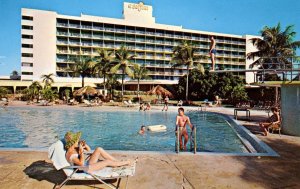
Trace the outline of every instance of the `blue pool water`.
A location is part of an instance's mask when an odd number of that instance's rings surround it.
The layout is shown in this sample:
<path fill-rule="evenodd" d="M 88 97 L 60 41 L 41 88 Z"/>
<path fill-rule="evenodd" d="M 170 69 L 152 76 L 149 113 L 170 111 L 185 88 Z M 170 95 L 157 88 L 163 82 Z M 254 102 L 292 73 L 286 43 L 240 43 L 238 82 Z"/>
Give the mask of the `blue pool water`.
<path fill-rule="evenodd" d="M 145 112 L 105 111 L 100 110 L 76 109 L 42 108 L 10 107 L 0 111 L 0 147 L 15 148 L 43 148 L 47 147 L 59 138 L 63 138 L 64 134 L 68 131 L 82 131 L 84 139 L 89 143 L 91 147 L 101 146 L 105 149 L 112 150 L 151 151 L 174 151 L 175 147 L 175 137 L 174 133 L 175 121 L 177 113 L 173 112 L 149 111 Z M 202 114 L 195 112 L 187 112 L 187 115 L 191 117 L 191 121 L 197 128 L 197 151 L 234 153 L 246 153 L 246 149 L 230 125 L 226 122 L 226 118 L 218 114 L 208 113 Z M 149 125 L 163 124 L 167 126 L 167 132 L 153 133 L 148 132 L 143 136 L 136 134 L 142 124 Z"/>

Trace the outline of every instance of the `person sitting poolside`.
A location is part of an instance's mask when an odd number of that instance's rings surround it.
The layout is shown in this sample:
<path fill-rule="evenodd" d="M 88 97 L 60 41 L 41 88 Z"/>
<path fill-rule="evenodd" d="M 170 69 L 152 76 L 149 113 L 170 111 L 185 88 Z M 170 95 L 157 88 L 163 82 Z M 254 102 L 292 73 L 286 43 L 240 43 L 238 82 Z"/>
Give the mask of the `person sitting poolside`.
<path fill-rule="evenodd" d="M 83 139 L 80 142 L 81 132 L 73 133 L 69 131 L 69 132 L 66 133 L 64 138 L 66 143 L 65 147 L 67 151 L 65 156 L 66 156 L 67 161 L 72 165 L 83 166 L 88 165 L 88 169 L 86 170 L 88 173 L 99 170 L 106 167 L 118 167 L 128 165 L 130 165 L 134 163 L 134 161 L 126 160 L 128 161 L 122 161 L 118 160 L 105 151 L 102 147 L 97 147 L 91 155 L 87 162 L 85 162 L 86 156 L 83 151 L 89 151 L 92 149 L 86 143 Z M 103 159 L 100 161 L 98 160 Z"/>
<path fill-rule="evenodd" d="M 146 104 L 145 110 L 144 108 L 144 112 L 146 110 L 150 110 L 151 108 L 151 106 L 149 102 Z"/>
<path fill-rule="evenodd" d="M 140 103 L 139 111 L 143 111 L 144 109 L 144 104 L 142 103 Z"/>
<path fill-rule="evenodd" d="M 280 123 L 280 119 L 279 112 L 278 108 L 274 107 L 272 107 L 271 110 L 273 114 L 271 117 L 264 122 L 259 123 L 260 128 L 263 130 L 264 134 L 264 136 L 267 136 L 268 132 L 267 130 L 271 125 Z"/>
<path fill-rule="evenodd" d="M 146 127 L 143 125 L 142 125 L 139 131 L 140 136 L 141 135 L 144 135 L 146 130 Z"/>

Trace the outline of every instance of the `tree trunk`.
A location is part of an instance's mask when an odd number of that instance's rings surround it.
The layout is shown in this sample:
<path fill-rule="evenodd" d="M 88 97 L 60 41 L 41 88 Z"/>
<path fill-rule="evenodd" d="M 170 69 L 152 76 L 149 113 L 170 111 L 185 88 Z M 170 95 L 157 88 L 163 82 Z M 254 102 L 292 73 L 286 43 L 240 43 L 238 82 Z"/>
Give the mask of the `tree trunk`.
<path fill-rule="evenodd" d="M 84 87 L 84 76 L 82 76 L 82 87 Z"/>
<path fill-rule="evenodd" d="M 103 79 L 104 91 L 106 90 L 106 85 L 105 81 L 106 77 L 106 74 L 104 74 Z"/>
<path fill-rule="evenodd" d="M 122 73 L 122 85 L 121 98 L 123 102 L 124 88 L 124 76 L 125 76 L 124 72 L 125 72 L 123 68 Z"/>
<path fill-rule="evenodd" d="M 188 87 L 189 81 L 188 83 L 189 79 L 189 66 L 187 66 L 187 72 L 186 85 L 186 100 L 188 103 Z"/>
<path fill-rule="evenodd" d="M 139 105 L 140 103 L 140 97 L 139 92 L 140 88 L 139 90 L 139 85 L 140 79 L 138 79 L 137 93 L 137 96 L 139 100 Z"/>

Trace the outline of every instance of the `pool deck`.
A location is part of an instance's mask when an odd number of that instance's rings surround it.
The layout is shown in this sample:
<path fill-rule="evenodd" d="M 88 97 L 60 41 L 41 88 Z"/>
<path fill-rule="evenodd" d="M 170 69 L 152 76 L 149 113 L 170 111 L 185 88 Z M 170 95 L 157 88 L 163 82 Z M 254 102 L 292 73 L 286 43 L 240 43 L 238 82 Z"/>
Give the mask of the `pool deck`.
<path fill-rule="evenodd" d="M 266 137 L 262 136 L 257 125 L 257 122 L 266 118 L 268 113 L 261 111 L 251 111 L 251 121 L 238 121 L 277 152 L 281 157 L 262 157 L 240 156 L 232 156 L 212 154 L 210 155 L 206 154 L 194 155 L 182 153 L 183 154 L 143 153 L 115 153 L 113 154 L 121 159 L 125 159 L 139 157 L 139 161 L 137 165 L 136 176 L 129 178 L 128 189 L 164 189 L 168 188 L 173 189 L 188 189 L 192 188 L 196 189 L 209 188 L 293 188 L 300 188 L 300 137 L 287 136 L 287 135 L 270 134 Z M 24 151 L 0 150 L 0 188 L 52 188 L 54 184 L 62 182 L 65 178 L 63 172 L 55 170 L 47 157 L 47 153 L 43 151 Z M 62 188 L 106 188 L 104 185 L 96 184 L 92 182 L 77 182 L 73 181 Z M 233 108 L 207 108 L 207 111 L 217 112 L 233 116 Z M 116 110 L 116 108 L 103 106 L 94 108 L 95 109 Z M 136 112 L 137 108 L 124 108 L 125 111 L 131 110 Z M 160 111 L 160 107 L 153 107 L 153 111 Z M 176 111 L 178 107 L 170 107 L 170 111 Z M 121 188 L 124 188 L 125 182 L 121 181 Z M 196 109 L 193 107 L 186 107 L 186 109 Z M 65 108 L 74 108 L 66 106 Z"/>

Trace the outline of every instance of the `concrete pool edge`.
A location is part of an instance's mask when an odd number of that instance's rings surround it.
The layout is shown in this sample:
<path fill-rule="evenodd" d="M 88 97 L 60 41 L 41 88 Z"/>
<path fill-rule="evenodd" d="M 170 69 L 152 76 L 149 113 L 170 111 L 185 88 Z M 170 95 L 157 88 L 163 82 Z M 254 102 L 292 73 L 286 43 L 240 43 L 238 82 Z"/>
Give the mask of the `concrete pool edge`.
<path fill-rule="evenodd" d="M 275 156 L 277 155 L 270 156 L 270 154 L 266 153 L 232 153 L 212 152 L 196 152 L 195 154 L 192 152 L 182 152 L 178 153 L 169 151 L 131 151 L 113 150 L 106 150 L 111 153 L 124 154 L 133 155 L 131 154 L 140 155 L 138 154 L 145 155 L 178 155 L 199 156 L 230 156 L 249 157 L 260 157 L 258 156 L 267 157 L 280 157 L 279 155 Z M 15 152 L 48 152 L 48 148 L 0 148 L 0 152 L 6 152 L 4 151 Z"/>
<path fill-rule="evenodd" d="M 220 112 L 215 112 L 213 113 L 221 115 L 223 116 L 229 120 L 234 123 L 239 130 L 237 130 L 237 132 L 240 136 L 242 134 L 241 138 L 248 141 L 252 146 L 249 148 L 254 147 L 255 149 L 260 148 L 266 152 L 259 152 L 249 153 L 252 154 L 255 156 L 265 156 L 276 157 L 280 157 L 280 155 L 269 146 L 257 137 L 246 128 L 242 125 L 236 120 L 235 120 L 233 116 L 228 116 L 230 115 L 219 113 Z M 248 138 L 251 137 L 251 141 L 247 140 L 250 139 Z M 248 139 L 245 139 L 245 137 L 247 137 Z M 250 136 L 248 137 L 246 135 Z M 255 144 L 252 143 L 254 142 Z"/>

